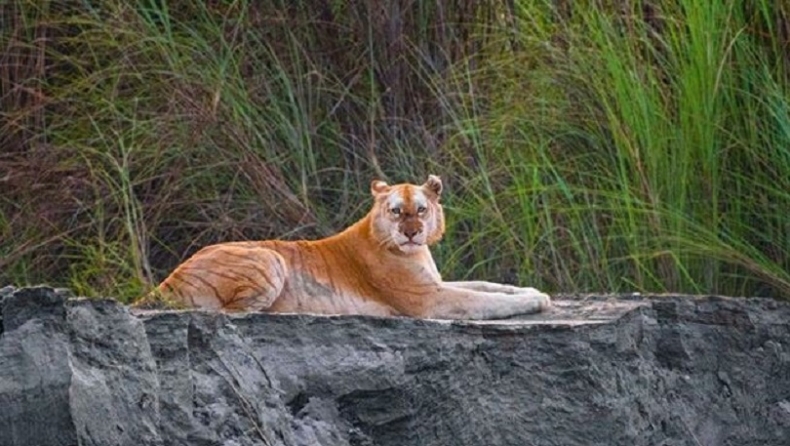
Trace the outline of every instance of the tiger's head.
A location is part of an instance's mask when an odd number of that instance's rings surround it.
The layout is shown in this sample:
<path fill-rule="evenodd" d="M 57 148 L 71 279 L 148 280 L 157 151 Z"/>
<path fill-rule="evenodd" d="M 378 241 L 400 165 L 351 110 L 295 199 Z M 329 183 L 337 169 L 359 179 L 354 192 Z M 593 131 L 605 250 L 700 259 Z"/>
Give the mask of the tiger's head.
<path fill-rule="evenodd" d="M 388 185 L 385 181 L 375 180 L 371 183 L 371 192 L 374 198 L 374 205 L 371 212 L 373 232 L 378 241 L 389 249 L 408 254 L 419 252 L 424 247 L 438 242 L 443 236 L 445 227 L 443 210 L 440 201 L 442 182 L 438 176 L 430 175 L 423 185 L 406 184 Z"/>

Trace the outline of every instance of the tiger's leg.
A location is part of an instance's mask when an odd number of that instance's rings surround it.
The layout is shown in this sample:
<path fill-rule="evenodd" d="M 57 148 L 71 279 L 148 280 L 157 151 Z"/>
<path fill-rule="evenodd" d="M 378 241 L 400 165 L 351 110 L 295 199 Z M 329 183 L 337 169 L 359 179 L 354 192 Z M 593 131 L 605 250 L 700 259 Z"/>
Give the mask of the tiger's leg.
<path fill-rule="evenodd" d="M 219 310 L 236 311 L 260 311 L 272 305 L 282 291 L 288 270 L 285 260 L 279 253 L 270 249 L 244 244 L 220 244 L 204 248 L 179 266 L 160 284 L 159 289 L 161 293 L 188 306 Z"/>
<path fill-rule="evenodd" d="M 454 281 L 450 282 L 442 282 L 446 285 L 451 287 L 467 289 L 476 291 L 500 293 L 511 294 L 539 293 L 539 290 L 529 287 L 520 287 L 492 282 L 482 281 Z"/>
<path fill-rule="evenodd" d="M 486 292 L 449 286 L 445 283 L 434 293 L 421 301 L 422 305 L 416 314 L 408 314 L 412 316 L 441 319 L 499 319 L 521 314 L 537 313 L 548 310 L 551 305 L 551 298 L 546 294 L 538 291 L 513 294 L 508 294 L 500 292 Z"/>

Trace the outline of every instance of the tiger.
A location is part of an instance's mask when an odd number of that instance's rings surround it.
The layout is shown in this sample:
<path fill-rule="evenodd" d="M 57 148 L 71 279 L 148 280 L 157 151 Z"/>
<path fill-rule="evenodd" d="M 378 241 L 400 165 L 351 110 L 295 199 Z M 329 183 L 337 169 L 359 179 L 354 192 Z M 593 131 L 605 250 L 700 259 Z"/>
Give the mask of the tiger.
<path fill-rule="evenodd" d="M 225 242 L 204 247 L 178 266 L 154 290 L 159 296 L 182 306 L 231 312 L 293 313 L 328 315 L 398 316 L 428 319 L 496 319 L 544 311 L 550 308 L 552 298 L 534 288 L 514 286 L 484 281 L 443 281 L 429 248 L 441 240 L 445 231 L 445 216 L 440 200 L 444 186 L 439 176 L 430 174 L 423 185 L 405 183 L 390 185 L 380 180 L 372 180 L 370 187 L 373 203 L 368 213 L 343 231 L 319 240 L 277 240 Z"/>

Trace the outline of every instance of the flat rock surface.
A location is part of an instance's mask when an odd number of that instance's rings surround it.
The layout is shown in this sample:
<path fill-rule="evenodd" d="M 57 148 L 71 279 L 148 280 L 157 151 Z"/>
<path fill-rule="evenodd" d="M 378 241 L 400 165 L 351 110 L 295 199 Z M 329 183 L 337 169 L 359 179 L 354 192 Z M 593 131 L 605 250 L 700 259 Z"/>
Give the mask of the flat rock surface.
<path fill-rule="evenodd" d="M 397 318 L 249 314 L 233 315 L 200 311 L 132 311 L 111 300 L 72 299 L 68 291 L 42 287 L 14 289 L 0 288 L 0 445 L 595 445 L 786 445 L 790 436 L 790 304 L 766 299 L 740 299 L 706 296 L 559 296 L 550 312 L 497 321 L 440 321 Z"/>
<path fill-rule="evenodd" d="M 560 295 L 554 297 L 552 307 L 549 311 L 535 314 L 522 315 L 504 320 L 468 321 L 474 324 L 497 325 L 527 325 L 531 324 L 552 325 L 578 325 L 603 323 L 613 321 L 621 317 L 627 313 L 639 307 L 652 305 L 650 298 L 645 299 L 638 295 Z M 659 296 L 652 296 L 653 300 Z"/>

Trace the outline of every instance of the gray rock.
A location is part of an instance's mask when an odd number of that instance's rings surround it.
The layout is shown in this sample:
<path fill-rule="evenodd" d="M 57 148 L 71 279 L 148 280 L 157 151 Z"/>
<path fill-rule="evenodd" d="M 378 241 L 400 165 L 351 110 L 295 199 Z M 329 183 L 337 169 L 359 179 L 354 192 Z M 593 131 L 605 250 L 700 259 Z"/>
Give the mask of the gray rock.
<path fill-rule="evenodd" d="M 67 291 L 43 287 L 0 290 L 0 445 L 689 445 L 786 445 L 790 436 L 790 305 L 772 300 L 668 296 L 579 296 L 558 300 L 551 313 L 501 321 L 432 321 L 401 318 L 335 317 L 254 314 L 234 315 L 196 311 L 140 311 L 135 313 L 111 300 L 72 299 Z"/>

